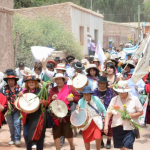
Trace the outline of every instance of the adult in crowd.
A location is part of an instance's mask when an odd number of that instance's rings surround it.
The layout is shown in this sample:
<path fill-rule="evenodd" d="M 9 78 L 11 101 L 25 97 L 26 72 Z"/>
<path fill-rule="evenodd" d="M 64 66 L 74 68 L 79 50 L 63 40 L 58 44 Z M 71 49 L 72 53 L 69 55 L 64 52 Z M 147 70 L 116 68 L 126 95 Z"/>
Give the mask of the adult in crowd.
<path fill-rule="evenodd" d="M 87 47 L 88 55 L 90 55 L 90 44 L 92 39 L 90 33 L 87 33 Z"/>
<path fill-rule="evenodd" d="M 84 66 L 86 71 L 86 69 L 87 69 L 89 65 L 89 61 L 86 59 L 82 59 L 81 62 Z"/>
<path fill-rule="evenodd" d="M 39 62 L 35 64 L 34 69 L 35 73 L 37 74 L 39 79 L 42 80 L 44 74 L 42 70 L 42 64 L 43 63 Z"/>
<path fill-rule="evenodd" d="M 86 70 L 89 83 L 88 85 L 92 90 L 92 91 L 98 87 L 98 81 L 100 77 L 99 70 L 96 66 L 95 64 L 90 64 L 88 68 Z"/>
<path fill-rule="evenodd" d="M 98 88 L 95 89 L 93 93 L 93 96 L 97 96 L 102 102 L 104 105 L 106 110 L 107 110 L 112 98 L 115 96 L 112 89 L 108 88 L 108 84 L 109 80 L 108 82 L 107 77 L 103 76 L 101 76 L 98 82 Z M 111 125 L 112 121 L 112 117 L 109 122 L 107 138 L 107 142 L 106 147 L 108 149 L 112 148 L 111 147 L 112 130 Z M 103 137 L 101 143 L 101 148 L 105 148 L 104 147 Z M 102 132 L 102 135 L 104 135 L 104 132 Z"/>
<path fill-rule="evenodd" d="M 40 106 L 38 110 L 33 113 L 28 114 L 23 112 L 21 112 L 23 117 L 22 119 L 23 125 L 23 134 L 26 145 L 26 149 L 28 150 L 32 150 L 32 145 L 36 144 L 36 146 L 37 150 L 43 150 L 45 134 L 46 128 L 46 110 L 44 108 L 48 106 L 50 102 L 45 100 L 46 97 L 43 97 L 42 101 L 40 98 Z M 38 95 L 41 89 L 40 88 L 40 84 L 39 86 L 40 80 L 36 74 L 35 73 L 33 74 L 27 75 L 24 82 L 25 82 L 25 89 L 22 90 L 19 94 L 20 98 L 23 94 L 28 93 L 32 93 L 36 95 Z M 41 108 L 41 105 L 43 105 L 43 109 L 43 111 Z M 42 110 L 43 112 L 42 114 Z M 40 129 L 40 133 L 39 131 Z"/>
<path fill-rule="evenodd" d="M 107 76 L 109 83 L 108 82 L 109 87 L 108 85 L 109 88 L 113 88 L 114 85 L 117 80 L 117 76 L 115 72 L 116 71 L 115 67 L 112 63 L 108 63 L 106 66 Z"/>
<path fill-rule="evenodd" d="M 121 46 L 118 53 L 118 57 L 122 57 L 120 58 L 120 62 L 125 63 L 126 59 L 126 54 L 123 50 L 123 46 L 124 47 L 122 44 Z"/>
<path fill-rule="evenodd" d="M 56 64 L 62 63 L 61 62 L 61 61 L 60 57 L 55 57 L 54 60 Z"/>
<path fill-rule="evenodd" d="M 93 63 L 94 57 L 89 57 L 89 64 L 93 64 L 94 62 Z"/>
<path fill-rule="evenodd" d="M 0 89 L 0 129 L 1 127 L 5 122 L 4 114 L 5 114 L 8 108 L 8 103 L 6 97 L 2 94 L 2 90 L 1 90 L 3 86 L 1 86 Z M 1 71 L 0 74 L 0 83 L 3 82 L 4 75 Z"/>
<path fill-rule="evenodd" d="M 92 38 L 90 45 L 90 55 L 94 55 L 95 53 L 96 48 L 95 43 L 95 42 Z"/>
<path fill-rule="evenodd" d="M 93 62 L 99 70 L 100 71 L 101 71 L 101 67 L 100 62 L 98 58 L 94 58 Z"/>
<path fill-rule="evenodd" d="M 127 80 L 131 78 L 132 74 L 131 69 L 134 69 L 135 67 L 132 60 L 128 63 L 126 63 L 122 65 L 123 70 L 125 68 L 123 75 L 124 79 Z"/>
<path fill-rule="evenodd" d="M 71 67 L 68 63 L 67 59 L 64 58 L 61 60 L 61 64 L 62 62 L 65 66 L 65 69 L 67 69 Z"/>
<path fill-rule="evenodd" d="M 105 118 L 105 122 L 104 133 L 108 135 L 108 131 L 109 127 L 108 128 L 110 118 L 112 117 L 112 123 L 111 127 L 113 128 L 113 134 L 114 148 L 117 148 L 121 150 L 128 150 L 133 149 L 133 145 L 135 140 L 135 131 L 133 127 L 128 120 L 122 120 L 121 115 L 120 113 L 113 113 L 113 111 L 108 110 Z M 120 94 L 118 95 L 113 98 L 112 99 L 109 105 L 110 108 L 114 106 L 115 105 L 119 106 L 121 110 L 125 109 L 123 105 L 125 105 L 128 112 L 131 118 L 137 123 L 138 123 L 138 117 L 142 115 L 143 111 L 143 108 L 138 98 L 134 96 L 128 91 L 132 90 L 128 87 L 127 82 L 128 81 L 119 81 L 118 83 L 118 87 L 114 87 L 114 90 Z"/>
<path fill-rule="evenodd" d="M 109 45 L 109 51 L 110 55 L 111 55 L 116 53 L 114 49 L 113 51 L 113 46 L 111 45 Z"/>
<path fill-rule="evenodd" d="M 0 93 L 2 93 L 2 87 L 3 87 L 5 83 L 3 79 L 4 77 L 4 75 L 1 71 L 0 73 Z"/>
<path fill-rule="evenodd" d="M 16 146 L 20 146 L 21 144 L 20 139 L 21 141 L 21 120 L 19 118 L 20 114 L 18 110 L 16 108 L 14 104 L 16 99 L 17 98 L 19 93 L 22 89 L 20 87 L 17 83 L 17 82 L 19 79 L 16 74 L 16 72 L 12 69 L 7 69 L 4 73 L 8 76 L 4 78 L 4 80 L 7 84 L 3 87 L 3 94 L 5 95 L 8 102 L 10 106 L 10 108 L 11 114 L 7 114 L 7 117 L 6 117 L 8 125 L 9 125 L 10 134 L 11 136 L 10 135 L 11 141 L 8 143 L 11 145 L 15 144 Z"/>
<path fill-rule="evenodd" d="M 24 78 L 23 77 L 23 76 L 21 72 L 19 71 L 24 70 L 30 70 L 30 68 L 24 66 L 26 65 L 22 62 L 19 62 L 18 66 L 19 67 L 15 69 L 17 75 L 19 79 L 19 80 Z"/>
<path fill-rule="evenodd" d="M 83 89 L 82 94 L 83 94 L 83 98 L 79 100 L 78 104 L 76 108 L 78 109 L 81 108 L 85 109 L 88 113 L 89 119 L 87 123 L 84 127 L 81 128 L 82 132 L 82 134 L 85 145 L 86 150 L 90 150 L 90 142 L 94 141 L 95 139 L 96 143 L 96 150 L 100 150 L 101 140 L 101 134 L 103 126 L 102 117 L 99 115 L 102 114 L 105 116 L 106 110 L 104 106 L 101 102 L 97 96 L 92 96 L 93 93 L 90 87 L 89 86 L 85 86 Z"/>
<path fill-rule="evenodd" d="M 66 77 L 62 74 L 61 73 L 57 73 L 55 77 L 52 80 L 53 83 L 54 81 L 57 85 L 57 86 L 51 89 L 49 93 L 49 101 L 51 102 L 58 99 L 62 101 L 67 105 L 69 111 L 69 103 L 74 101 L 75 102 L 77 103 L 80 97 L 78 93 L 74 88 L 73 86 L 65 84 L 68 80 L 68 77 Z M 55 144 L 57 150 L 60 150 L 60 137 L 63 136 L 67 139 L 71 150 L 75 150 L 75 147 L 73 143 L 73 132 L 71 126 L 70 119 L 70 115 L 68 114 L 67 116 L 61 119 L 58 119 L 54 118 L 55 126 L 54 124 L 53 131 L 53 136 Z M 68 95 L 72 93 L 75 96 L 73 97 L 69 97 Z"/>

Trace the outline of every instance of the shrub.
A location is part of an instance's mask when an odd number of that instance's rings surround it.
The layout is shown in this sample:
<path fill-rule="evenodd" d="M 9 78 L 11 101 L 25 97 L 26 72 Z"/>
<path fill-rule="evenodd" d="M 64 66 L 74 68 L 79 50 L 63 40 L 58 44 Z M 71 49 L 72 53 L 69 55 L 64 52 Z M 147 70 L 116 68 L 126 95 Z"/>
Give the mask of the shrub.
<path fill-rule="evenodd" d="M 56 48 L 57 51 L 64 51 L 75 56 L 76 58 L 81 59 L 83 55 L 82 52 L 80 44 L 75 38 L 74 35 L 63 26 L 60 21 L 57 20 L 49 17 L 40 17 L 36 20 L 31 20 L 21 16 L 22 15 L 16 14 L 14 16 L 13 28 L 14 46 L 15 48 L 16 40 L 16 33 L 18 30 L 19 34 L 19 42 L 17 54 L 17 62 L 21 61 L 25 62 L 27 66 L 31 66 L 32 58 L 33 60 L 30 48 L 32 46 L 44 46 L 51 45 L 51 46 Z"/>

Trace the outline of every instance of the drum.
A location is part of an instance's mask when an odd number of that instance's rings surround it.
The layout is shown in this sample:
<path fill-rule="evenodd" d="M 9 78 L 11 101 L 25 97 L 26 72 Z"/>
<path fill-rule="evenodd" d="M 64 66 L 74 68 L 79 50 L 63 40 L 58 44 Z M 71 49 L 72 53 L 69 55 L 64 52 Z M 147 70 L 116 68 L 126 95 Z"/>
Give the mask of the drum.
<path fill-rule="evenodd" d="M 68 110 L 67 106 L 63 101 L 59 100 L 54 100 L 54 102 L 53 100 L 49 106 L 49 109 L 51 116 L 58 119 L 63 118 L 68 114 Z"/>
<path fill-rule="evenodd" d="M 26 113 L 33 113 L 39 109 L 40 105 L 40 101 L 38 97 L 36 97 L 36 95 L 32 93 L 25 93 L 27 94 L 23 94 L 23 96 L 19 98 L 19 104 L 21 111 L 25 112 Z"/>
<path fill-rule="evenodd" d="M 78 74 L 75 78 L 74 76 L 72 83 L 73 83 L 73 87 L 78 91 L 82 92 L 84 87 L 87 86 L 88 86 L 88 80 L 87 76 L 82 74 Z"/>
<path fill-rule="evenodd" d="M 21 111 L 20 107 L 19 102 L 20 97 L 19 97 L 16 99 L 14 104 L 17 109 Z"/>
<path fill-rule="evenodd" d="M 82 128 L 85 127 L 88 122 L 89 118 L 87 111 L 84 109 L 80 108 L 79 111 L 77 110 L 74 111 L 71 116 L 70 119 L 72 125 L 78 128 Z"/>

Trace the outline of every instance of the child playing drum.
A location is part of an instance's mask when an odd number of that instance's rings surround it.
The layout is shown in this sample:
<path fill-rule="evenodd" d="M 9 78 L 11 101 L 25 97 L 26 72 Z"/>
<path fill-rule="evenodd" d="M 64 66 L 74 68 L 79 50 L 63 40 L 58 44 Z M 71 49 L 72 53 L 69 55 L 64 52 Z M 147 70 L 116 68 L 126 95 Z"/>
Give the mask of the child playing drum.
<path fill-rule="evenodd" d="M 96 150 L 100 150 L 101 140 L 101 131 L 103 127 L 103 124 L 101 115 L 102 113 L 104 117 L 106 113 L 106 110 L 104 106 L 101 102 L 98 97 L 94 96 L 92 96 L 93 93 L 90 87 L 89 86 L 85 86 L 83 89 L 82 94 L 83 94 L 83 98 L 79 100 L 78 104 L 76 108 L 78 110 L 80 108 L 82 108 L 86 110 L 88 114 L 89 118 L 88 122 L 86 123 L 84 127 L 81 128 L 86 150 L 90 150 L 90 142 L 94 140 L 96 141 Z"/>

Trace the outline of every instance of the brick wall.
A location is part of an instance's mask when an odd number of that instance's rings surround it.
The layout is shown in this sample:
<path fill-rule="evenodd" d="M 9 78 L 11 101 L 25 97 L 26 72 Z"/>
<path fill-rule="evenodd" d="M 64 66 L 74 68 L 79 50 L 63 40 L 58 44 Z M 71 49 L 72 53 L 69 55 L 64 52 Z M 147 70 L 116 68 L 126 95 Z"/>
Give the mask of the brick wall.
<path fill-rule="evenodd" d="M 17 9 L 13 10 L 16 12 L 14 13 L 18 13 L 26 17 L 31 19 L 35 19 L 41 16 L 50 16 L 50 17 L 59 19 L 66 27 L 68 30 L 72 31 L 71 20 L 71 6 L 66 3 L 62 3 L 64 4 L 47 5 L 49 6 L 34 7 L 30 8 Z"/>

